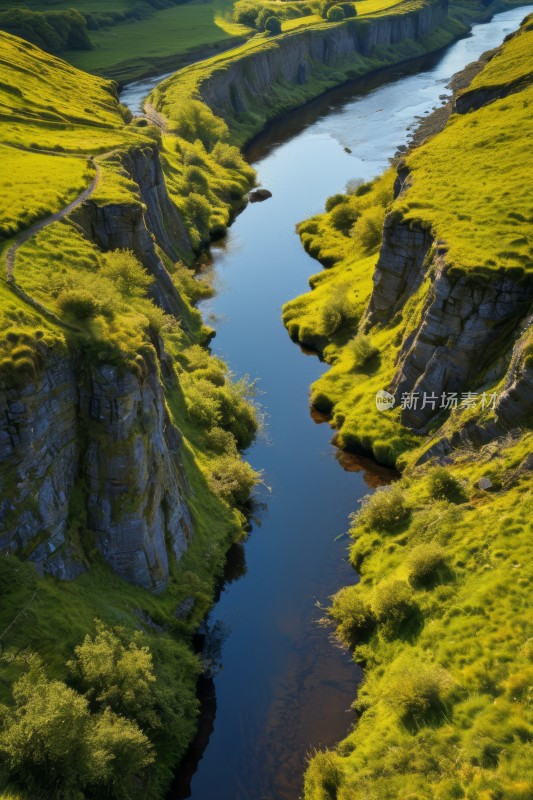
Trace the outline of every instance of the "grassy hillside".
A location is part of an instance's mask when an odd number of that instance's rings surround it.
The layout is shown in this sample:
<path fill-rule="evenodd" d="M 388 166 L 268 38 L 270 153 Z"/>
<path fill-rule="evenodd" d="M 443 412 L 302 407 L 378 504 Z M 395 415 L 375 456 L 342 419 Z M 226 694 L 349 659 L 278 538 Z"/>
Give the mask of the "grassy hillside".
<path fill-rule="evenodd" d="M 393 202 L 392 189 L 395 175 L 392 169 L 372 185 L 354 186 L 352 194 L 329 198 L 326 213 L 300 224 L 299 231 L 304 247 L 329 268 L 310 279 L 313 291 L 286 304 L 282 317 L 292 339 L 321 350 L 332 367 L 311 388 L 311 403 L 331 417 L 337 443 L 342 447 L 363 447 L 381 461 L 393 464 L 417 442 L 412 433 L 399 424 L 400 408 L 384 415 L 375 408 L 375 392 L 392 384 L 402 343 L 416 329 L 431 282 L 430 273 L 389 325 L 357 333 L 372 291 L 372 278 L 379 253 L 382 226 L 387 210 L 430 231 L 446 254 L 446 261 L 460 270 L 501 273 L 506 270 L 517 279 L 532 269 L 528 235 L 531 195 L 530 182 L 523 180 L 523 168 L 529 133 L 528 111 L 533 89 L 527 88 L 469 114 L 453 116 L 444 131 L 406 157 L 410 187 Z M 527 25 L 520 36 L 508 43 L 514 53 L 521 38 L 528 41 L 532 34 Z M 478 86 L 483 81 L 484 70 L 476 80 Z M 498 390 L 498 384 L 486 388 L 487 392 Z M 496 58 L 485 68 L 491 71 Z M 526 58 L 521 67 L 527 70 Z"/>
<path fill-rule="evenodd" d="M 401 425 L 399 410 L 377 411 L 375 392 L 391 385 L 402 345 L 416 333 L 435 278 L 435 267 L 426 262 L 426 277 L 388 324 L 359 327 L 371 294 L 385 213 L 392 209 L 398 217 L 430 230 L 458 276 L 476 271 L 489 282 L 495 273 L 518 281 L 531 266 L 527 240 L 530 224 L 531 184 L 519 178 L 515 163 L 524 164 L 531 90 L 519 81 L 522 90 L 462 116 L 452 116 L 445 129 L 406 157 L 408 188 L 393 202 L 394 168 L 370 185 L 353 185 L 350 194 L 329 198 L 326 213 L 300 224 L 301 243 L 328 268 L 311 278 L 312 292 L 287 304 L 282 316 L 292 338 L 321 351 L 332 368 L 312 386 L 312 404 L 330 416 L 340 446 L 373 451 L 378 460 L 401 465 L 405 477 L 366 500 L 352 518 L 350 558 L 361 579 L 334 596 L 326 615 L 340 641 L 366 669 L 355 705 L 359 717 L 353 732 L 333 751 L 317 753 L 310 761 L 305 784 L 305 800 L 421 799 L 515 800 L 532 796 L 533 784 L 531 693 L 532 633 L 528 595 L 531 582 L 530 538 L 532 502 L 531 413 L 522 415 L 508 434 L 492 428 L 496 414 L 489 408 L 460 406 L 437 417 L 424 438 Z M 501 85 L 528 72 L 531 30 L 527 22 L 475 79 L 474 87 Z M 530 365 L 531 328 L 517 320 L 497 357 L 512 360 L 519 383 Z M 457 443 L 440 466 L 432 462 L 420 465 L 430 445 L 445 440 Z M 505 381 L 493 374 L 473 391 L 500 394 Z M 469 443 L 467 430 L 496 430 L 486 445 Z"/>
<path fill-rule="evenodd" d="M 157 0 L 138 3 L 133 0 L 113 0 L 109 3 L 101 0 L 81 0 L 77 2 L 59 0 L 43 7 L 43 3 L 29 0 L 23 4 L 35 16 L 22 20 L 20 13 L 15 17 L 11 10 L 20 7 L 20 3 L 6 0 L 0 4 L 0 28 L 28 39 L 51 52 L 59 53 L 78 68 L 110 77 L 123 83 L 178 67 L 212 52 L 236 44 L 251 33 L 248 27 L 232 23 L 233 3 L 229 0 L 193 0 L 186 2 L 171 0 Z M 68 13 L 70 8 L 79 13 L 86 42 L 82 45 L 73 47 L 42 34 L 42 20 Z"/>
<path fill-rule="evenodd" d="M 195 536 L 181 561 L 172 565 L 168 588 L 158 596 L 120 580 L 100 557 L 85 524 L 85 486 L 81 480 L 71 497 L 67 539 L 89 569 L 71 583 L 40 575 L 24 559 L 38 542 L 17 557 L 0 558 L 0 791 L 13 780 L 19 788 L 4 797 L 78 796 L 84 780 L 86 797 L 146 796 L 158 797 L 193 734 L 197 709 L 195 685 L 200 666 L 190 640 L 210 605 L 229 545 L 244 535 L 245 519 L 241 510 L 256 477 L 237 452 L 250 441 L 256 426 L 247 382 L 233 383 L 224 364 L 204 348 L 209 335 L 193 303 L 209 290 L 180 262 L 174 264 L 161 252 L 181 299 L 181 320 L 171 317 L 145 295 L 153 280 L 129 250 L 104 253 L 70 218 L 58 219 L 30 237 L 17 250 L 13 284 L 6 281 L 7 251 L 30 224 L 60 210 L 99 176 L 91 201 L 102 210 L 108 205 L 143 210 L 137 188 L 123 166 L 132 153 L 156 154 L 161 133 L 151 125 L 130 124 L 112 84 L 84 73 L 16 38 L 1 33 L 2 62 L 0 66 L 0 146 L 3 167 L 1 179 L 0 387 L 3 392 L 38 383 L 48 353 L 67 356 L 89 367 L 109 362 L 126 371 L 159 370 L 154 341 L 161 342 L 175 378 L 166 384 L 166 409 L 183 436 L 182 451 Z M 133 633 L 138 632 L 137 646 L 150 648 L 152 666 L 146 670 L 148 685 L 157 687 L 151 712 L 128 712 L 131 725 L 118 736 L 114 706 L 86 705 L 92 689 L 75 678 L 67 663 L 87 634 L 95 637 L 97 617 L 110 629 L 119 626 L 120 647 L 129 647 Z M 38 759 L 16 750 L 17 732 L 27 723 L 52 760 L 43 775 Z M 68 698 L 65 708 L 80 711 L 76 735 L 60 737 L 64 751 L 53 750 L 55 721 L 62 707 L 59 697 Z M 36 685 L 42 686 L 43 706 L 26 689 L 12 695 L 13 686 L 32 664 L 31 653 L 38 653 L 46 674 L 36 671 Z M 73 747 L 103 759 L 67 776 L 68 759 L 82 757 Z M 17 495 L 8 463 L 0 471 L 0 494 L 3 502 Z M 141 774 L 142 783 L 119 785 L 117 769 Z M 130 740 L 132 751 L 115 749 Z M 94 749 L 95 736 L 101 737 L 102 750 Z M 11 524 L 3 506 L 3 526 Z M 122 669 L 119 657 L 110 671 Z M 151 746 L 145 736 L 155 745 L 155 766 Z M 14 504 L 10 513 L 21 513 Z"/>

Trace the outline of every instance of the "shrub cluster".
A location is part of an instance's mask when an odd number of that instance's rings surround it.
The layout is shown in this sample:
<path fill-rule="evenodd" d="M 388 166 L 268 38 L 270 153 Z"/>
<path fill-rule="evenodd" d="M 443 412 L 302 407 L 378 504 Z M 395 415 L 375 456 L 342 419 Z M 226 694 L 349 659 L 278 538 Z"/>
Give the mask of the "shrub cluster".
<path fill-rule="evenodd" d="M 88 50 L 93 48 L 88 35 L 86 20 L 77 10 L 71 9 L 60 11 L 33 11 L 25 8 L 0 11 L 0 29 L 25 39 L 49 52 L 56 53 L 67 49 L 78 50 Z"/>
<path fill-rule="evenodd" d="M 347 347 L 353 359 L 353 365 L 354 369 L 359 370 L 366 366 L 380 351 L 373 345 L 370 337 L 362 333 L 359 333 L 348 342 Z"/>
<path fill-rule="evenodd" d="M 13 685 L 13 704 L 0 710 L 0 746 L 2 778 L 16 782 L 36 798 L 55 797 L 70 800 L 83 796 L 89 798 L 106 797 L 120 800 L 137 795 L 141 787 L 147 787 L 154 758 L 153 736 L 161 727 L 175 725 L 180 713 L 177 695 L 163 697 L 158 689 L 150 651 L 142 642 L 140 633 L 127 638 L 122 630 L 110 630 L 97 620 L 95 636 L 87 636 L 67 665 L 68 677 L 66 681 L 49 679 L 39 658 L 30 655 L 25 673 Z"/>

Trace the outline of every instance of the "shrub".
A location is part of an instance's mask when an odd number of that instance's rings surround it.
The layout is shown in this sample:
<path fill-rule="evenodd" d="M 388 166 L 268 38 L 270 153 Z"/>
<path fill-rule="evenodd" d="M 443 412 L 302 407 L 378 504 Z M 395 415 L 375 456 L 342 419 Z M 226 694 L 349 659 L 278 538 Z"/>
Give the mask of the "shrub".
<path fill-rule="evenodd" d="M 104 263 L 101 269 L 101 275 L 109 279 L 124 298 L 132 298 L 144 296 L 154 280 L 137 259 L 131 250 L 115 250 L 105 254 Z"/>
<path fill-rule="evenodd" d="M 438 545 L 433 543 L 429 543 L 419 545 L 412 550 L 408 557 L 409 579 L 410 583 L 414 586 L 421 585 L 427 585 L 435 581 L 438 572 L 445 564 L 445 550 Z"/>
<path fill-rule="evenodd" d="M 258 7 L 253 3 L 246 3 L 240 2 L 235 7 L 233 16 L 235 21 L 238 23 L 252 27 L 255 27 L 258 14 Z"/>
<path fill-rule="evenodd" d="M 404 720 L 417 723 L 424 723 L 441 714 L 444 707 L 444 703 L 452 688 L 453 682 L 448 672 L 438 665 L 416 662 L 405 656 L 391 667 L 388 679 L 383 681 L 384 685 L 382 696 L 385 702 L 393 709 L 397 709 Z"/>
<path fill-rule="evenodd" d="M 359 512 L 352 516 L 352 521 L 357 525 L 364 525 L 382 532 L 393 531 L 407 520 L 410 514 L 410 510 L 405 500 L 401 487 L 397 483 L 390 486 L 375 490 L 374 494 L 365 499 L 362 507 Z"/>
<path fill-rule="evenodd" d="M 428 488 L 430 496 L 434 499 L 439 500 L 446 500 L 457 503 L 464 502 L 467 498 L 463 487 L 459 481 L 444 467 L 437 467 L 430 471 L 428 479 Z"/>
<path fill-rule="evenodd" d="M 269 16 L 266 20 L 264 24 L 264 29 L 272 35 L 275 35 L 281 33 L 281 21 L 278 17 L 274 16 Z"/>
<path fill-rule="evenodd" d="M 155 677 L 153 671 L 152 655 L 147 647 L 142 646 L 136 637 L 125 644 L 116 632 L 108 629 L 98 620 L 96 624 L 97 629 L 94 637 L 87 635 L 82 644 L 75 648 L 74 658 L 67 664 L 77 685 L 92 702 L 103 708 L 108 708 L 116 713 L 152 727 L 158 727 L 159 723 L 154 711 L 155 697 Z"/>
<path fill-rule="evenodd" d="M 377 585 L 373 594 L 373 610 L 379 623 L 386 625 L 390 633 L 396 633 L 401 626 L 413 615 L 417 608 L 413 600 L 412 588 L 404 581 L 397 579 L 388 579 Z"/>
<path fill-rule="evenodd" d="M 322 333 L 328 337 L 332 335 L 341 327 L 343 320 L 341 309 L 338 306 L 333 300 L 324 305 L 321 311 L 321 317 L 320 328 Z"/>
<path fill-rule="evenodd" d="M 315 752 L 305 775 L 305 796 L 317 800 L 335 800 L 338 796 L 338 790 L 343 782 L 342 762 L 341 758 L 335 753 L 331 751 Z"/>
<path fill-rule="evenodd" d="M 38 658 L 32 655 L 29 660 L 29 669 L 13 686 L 14 707 L 4 710 L 0 735 L 0 754 L 9 777 L 31 792 L 30 796 L 36 798 L 52 797 L 65 800 L 86 796 L 82 791 L 86 786 L 99 787 L 94 796 L 117 798 L 132 797 L 131 792 L 139 786 L 141 772 L 154 761 L 152 745 L 133 721 L 116 716 L 110 710 L 99 714 L 91 713 L 88 699 L 61 681 L 48 679 Z"/>
<path fill-rule="evenodd" d="M 72 289 L 62 292 L 58 299 L 58 303 L 59 307 L 64 314 L 72 315 L 81 320 L 85 320 L 98 315 L 103 311 L 101 304 L 91 291 L 87 289 Z"/>
<path fill-rule="evenodd" d="M 325 204 L 325 208 L 327 212 L 332 211 L 334 207 L 340 204 L 345 202 L 346 198 L 343 194 L 338 193 L 329 197 L 328 197 Z M 302 226 L 300 226 L 301 231 Z"/>
<path fill-rule="evenodd" d="M 337 624 L 336 633 L 343 645 L 352 649 L 373 630 L 375 623 L 375 618 L 371 608 L 362 597 L 363 591 L 359 585 L 354 585 L 343 588 L 333 596 L 328 613 Z"/>
<path fill-rule="evenodd" d="M 210 481 L 212 489 L 229 504 L 242 507 L 249 501 L 250 493 L 258 481 L 259 476 L 250 465 L 237 456 L 229 455 L 222 455 L 212 461 Z"/>
<path fill-rule="evenodd" d="M 335 204 L 330 213 L 330 223 L 335 229 L 347 235 L 348 235 L 359 216 L 359 211 L 344 197 L 343 201 Z"/>
<path fill-rule="evenodd" d="M 378 206 L 371 206 L 363 210 L 351 229 L 351 236 L 360 243 L 364 251 L 369 254 L 376 250 L 381 243 L 383 226 L 385 214 L 384 208 L 380 205 Z"/>
<path fill-rule="evenodd" d="M 379 353 L 379 350 L 373 345 L 370 337 L 362 333 L 359 333 L 347 343 L 347 348 L 353 359 L 353 367 L 356 369 L 361 369 L 375 356 Z"/>
<path fill-rule="evenodd" d="M 357 11 L 356 6 L 352 3 L 347 2 L 343 2 L 338 4 L 338 5 L 343 11 L 346 18 L 352 18 L 357 16 Z"/>
<path fill-rule="evenodd" d="M 342 7 L 338 5 L 333 5 L 328 11 L 326 17 L 329 22 L 339 22 L 345 19 L 345 13 Z"/>

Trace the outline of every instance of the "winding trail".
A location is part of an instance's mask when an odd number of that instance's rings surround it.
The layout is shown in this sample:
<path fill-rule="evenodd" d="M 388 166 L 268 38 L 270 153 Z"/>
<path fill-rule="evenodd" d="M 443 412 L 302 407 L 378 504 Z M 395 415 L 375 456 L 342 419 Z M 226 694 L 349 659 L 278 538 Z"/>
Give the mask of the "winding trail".
<path fill-rule="evenodd" d="M 61 220 L 86 201 L 94 193 L 100 177 L 100 169 L 98 163 L 91 157 L 87 160 L 94 165 L 96 171 L 92 183 L 76 198 L 64 208 L 45 218 L 37 221 L 16 236 L 15 240 L 8 250 L 6 256 L 6 278 L 9 283 L 14 283 L 14 271 L 16 256 L 18 249 L 34 235 L 44 228 L 51 224 Z"/>
<path fill-rule="evenodd" d="M 78 207 L 88 200 L 94 192 L 100 179 L 100 168 L 93 156 L 88 156 L 87 161 L 95 167 L 95 174 L 91 184 L 64 208 L 43 219 L 38 220 L 17 235 L 6 253 L 6 279 L 8 287 L 21 299 L 50 321 L 59 326 L 70 331 L 79 332 L 78 328 L 64 321 L 56 314 L 26 292 L 16 283 L 14 274 L 16 257 L 18 249 L 37 233 L 49 225 L 59 221 L 67 216 Z M 111 153 L 104 153 L 101 157 L 106 157 Z"/>

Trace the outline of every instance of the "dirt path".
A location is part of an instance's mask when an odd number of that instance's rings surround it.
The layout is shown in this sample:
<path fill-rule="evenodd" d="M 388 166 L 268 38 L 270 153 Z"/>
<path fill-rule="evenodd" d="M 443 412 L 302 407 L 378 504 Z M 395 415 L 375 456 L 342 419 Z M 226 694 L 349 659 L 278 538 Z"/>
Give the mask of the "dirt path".
<path fill-rule="evenodd" d="M 6 278 L 9 283 L 14 283 L 14 272 L 16 256 L 18 249 L 34 235 L 45 227 L 62 219 L 87 200 L 93 193 L 98 183 L 100 175 L 100 169 L 98 164 L 93 161 L 96 170 L 94 178 L 91 184 L 81 194 L 65 207 L 59 211 L 41 220 L 35 222 L 22 232 L 17 235 L 13 243 L 9 248 L 6 255 Z"/>

